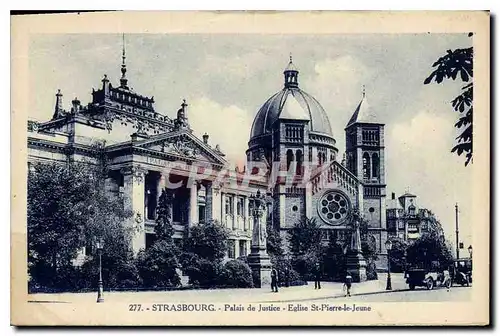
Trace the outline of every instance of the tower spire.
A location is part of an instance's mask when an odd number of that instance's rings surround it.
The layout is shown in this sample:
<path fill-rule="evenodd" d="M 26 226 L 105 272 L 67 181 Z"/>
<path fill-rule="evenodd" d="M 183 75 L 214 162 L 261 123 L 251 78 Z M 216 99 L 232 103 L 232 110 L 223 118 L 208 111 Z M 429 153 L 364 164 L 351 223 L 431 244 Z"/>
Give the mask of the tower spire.
<path fill-rule="evenodd" d="M 56 99 L 54 112 L 53 117 L 52 119 L 56 119 L 62 116 L 62 115 L 64 111 L 62 105 L 63 104 L 62 101 L 63 94 L 62 94 L 60 89 L 58 89 L 56 95 Z"/>
<path fill-rule="evenodd" d="M 122 35 L 122 58 L 121 71 L 122 75 L 120 79 L 120 87 L 126 89 L 128 89 L 128 85 L 127 84 L 128 80 L 126 77 L 127 68 L 126 70 L 126 64 L 125 59 L 126 61 L 125 47 L 125 43 L 124 32 Z"/>
<path fill-rule="evenodd" d="M 284 72 L 285 81 L 284 85 L 287 89 L 292 87 L 297 88 L 298 86 L 298 74 L 299 72 L 293 63 L 292 58 L 292 53 L 290 53 L 289 58 L 289 62 Z"/>

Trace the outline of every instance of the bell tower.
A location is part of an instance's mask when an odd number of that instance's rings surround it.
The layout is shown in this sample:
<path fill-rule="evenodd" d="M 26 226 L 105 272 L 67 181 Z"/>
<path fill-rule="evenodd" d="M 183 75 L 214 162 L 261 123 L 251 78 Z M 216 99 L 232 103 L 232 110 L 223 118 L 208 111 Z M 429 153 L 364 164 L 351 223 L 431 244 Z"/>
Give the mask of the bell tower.
<path fill-rule="evenodd" d="M 379 122 L 373 110 L 367 101 L 364 86 L 363 89 L 362 98 L 354 113 L 347 124 L 345 129 L 346 141 L 346 165 L 347 169 L 357 176 L 363 185 L 363 206 L 360 210 L 364 220 L 368 221 L 369 229 L 376 229 L 368 233 L 368 238 L 377 245 L 377 251 L 382 254 L 386 254 L 385 247 L 385 243 L 387 239 L 386 224 L 386 212 L 385 197 L 386 197 L 385 164 L 384 124 Z"/>

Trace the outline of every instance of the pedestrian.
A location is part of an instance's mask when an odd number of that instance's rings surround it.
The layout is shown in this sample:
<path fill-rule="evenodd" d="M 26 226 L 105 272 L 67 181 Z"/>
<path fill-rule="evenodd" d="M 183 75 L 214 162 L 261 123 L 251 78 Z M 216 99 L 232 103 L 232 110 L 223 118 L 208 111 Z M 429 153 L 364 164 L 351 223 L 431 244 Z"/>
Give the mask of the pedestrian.
<path fill-rule="evenodd" d="M 451 273 L 447 270 L 446 269 L 443 273 L 444 283 L 447 290 L 447 292 L 449 292 L 452 285 L 452 280 L 450 274 Z"/>
<path fill-rule="evenodd" d="M 321 270 L 320 263 L 316 263 L 315 270 L 314 269 L 315 281 L 315 289 L 321 289 L 321 282 L 320 284 L 321 276 Z"/>
<path fill-rule="evenodd" d="M 271 284 L 272 292 L 278 292 L 278 277 L 276 269 L 273 268 L 271 272 Z"/>
<path fill-rule="evenodd" d="M 352 277 L 350 273 L 351 272 L 347 272 L 344 282 L 343 286 L 345 291 L 345 296 L 351 296 L 350 289 L 351 291 L 352 281 Z"/>

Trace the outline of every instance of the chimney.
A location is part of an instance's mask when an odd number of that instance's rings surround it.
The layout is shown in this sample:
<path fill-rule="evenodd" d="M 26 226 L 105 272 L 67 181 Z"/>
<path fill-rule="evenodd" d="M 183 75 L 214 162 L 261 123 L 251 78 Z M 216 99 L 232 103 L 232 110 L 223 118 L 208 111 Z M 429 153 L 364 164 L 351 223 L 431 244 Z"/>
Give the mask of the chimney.
<path fill-rule="evenodd" d="M 204 144 L 208 144 L 209 135 L 206 133 L 203 135 L 203 140 Z"/>
<path fill-rule="evenodd" d="M 396 193 L 392 192 L 391 197 L 392 200 L 396 199 L 395 198 L 395 194 Z"/>

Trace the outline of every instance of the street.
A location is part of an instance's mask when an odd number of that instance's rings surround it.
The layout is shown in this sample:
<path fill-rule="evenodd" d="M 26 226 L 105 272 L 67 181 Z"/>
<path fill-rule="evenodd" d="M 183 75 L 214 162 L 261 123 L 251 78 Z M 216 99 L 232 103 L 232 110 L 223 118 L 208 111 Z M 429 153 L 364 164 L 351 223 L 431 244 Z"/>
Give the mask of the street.
<path fill-rule="evenodd" d="M 346 300 L 368 302 L 447 302 L 452 301 L 461 302 L 470 300 L 471 287 L 452 287 L 449 292 L 444 288 L 440 288 L 429 291 L 423 288 L 419 288 L 414 290 L 403 290 L 388 292 L 384 292 L 370 293 L 355 295 L 349 298 L 341 297 L 337 297 L 325 299 L 311 300 L 306 302 L 317 303 L 325 303 L 333 301 L 341 301 L 345 302 Z"/>
<path fill-rule="evenodd" d="M 392 291 L 386 291 L 386 275 L 381 274 L 378 280 L 354 283 L 351 291 L 352 297 L 348 298 L 344 297 L 341 283 L 333 282 L 323 282 L 321 290 L 315 290 L 312 281 L 306 286 L 280 288 L 278 293 L 271 292 L 269 288 L 226 289 L 198 290 L 164 291 L 124 292 L 104 292 L 104 302 L 146 302 L 199 303 L 244 302 L 265 303 L 280 302 L 284 303 L 303 302 L 320 303 L 334 301 L 390 302 L 429 302 L 452 301 L 468 301 L 470 297 L 471 287 L 454 286 L 449 292 L 444 288 L 436 288 L 430 291 L 420 287 L 412 291 L 408 289 L 402 274 L 392 274 Z M 28 295 L 28 301 L 35 303 L 90 303 L 96 301 L 96 291 L 87 293 L 35 294 Z"/>

